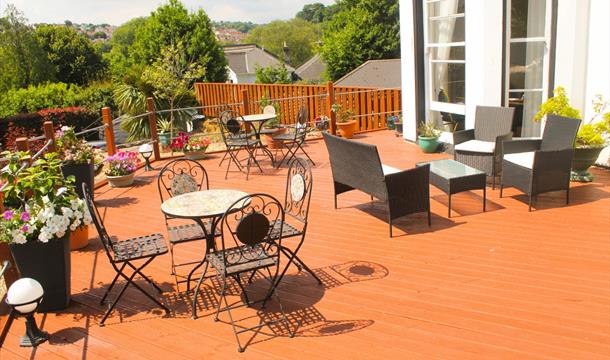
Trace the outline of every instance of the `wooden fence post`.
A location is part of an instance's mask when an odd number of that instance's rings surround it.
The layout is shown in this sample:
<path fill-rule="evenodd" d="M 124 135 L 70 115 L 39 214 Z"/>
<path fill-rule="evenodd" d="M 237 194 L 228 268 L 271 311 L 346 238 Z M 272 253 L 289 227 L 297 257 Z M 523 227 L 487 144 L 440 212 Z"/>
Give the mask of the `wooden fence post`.
<path fill-rule="evenodd" d="M 28 138 L 24 137 L 21 137 L 16 139 L 16 145 L 17 151 L 29 152 L 30 151 Z"/>
<path fill-rule="evenodd" d="M 44 134 L 47 141 L 51 140 L 51 142 L 48 148 L 48 152 L 53 152 L 57 151 L 57 147 L 55 141 L 55 133 L 52 121 L 45 121 L 43 125 Z"/>
<path fill-rule="evenodd" d="M 333 82 L 328 80 L 327 85 L 327 97 L 326 101 L 327 111 L 327 116 L 330 120 L 330 130 L 332 135 L 336 135 L 336 116 L 335 112 L 332 111 L 332 107 L 334 103 L 334 91 Z"/>
<path fill-rule="evenodd" d="M 111 111 L 109 107 L 103 107 L 101 111 L 102 113 L 102 118 L 103 122 L 106 126 L 104 130 L 106 142 L 106 149 L 109 156 L 113 156 L 116 152 L 116 148 L 114 132 Z"/>
<path fill-rule="evenodd" d="M 146 100 L 147 106 L 147 110 L 149 113 L 148 118 L 151 136 L 153 149 L 155 160 L 161 160 L 159 145 L 159 140 L 157 130 L 157 120 L 155 107 L 153 98 L 149 96 Z"/>
<path fill-rule="evenodd" d="M 242 115 L 248 115 L 249 113 L 249 97 L 248 90 L 246 89 L 242 89 Z"/>

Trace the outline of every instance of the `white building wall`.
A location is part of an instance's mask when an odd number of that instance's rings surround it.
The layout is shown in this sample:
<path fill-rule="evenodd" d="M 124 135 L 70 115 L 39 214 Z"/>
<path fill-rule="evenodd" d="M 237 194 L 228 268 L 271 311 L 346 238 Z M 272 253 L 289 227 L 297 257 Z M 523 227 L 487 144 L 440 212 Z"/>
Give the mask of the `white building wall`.
<path fill-rule="evenodd" d="M 473 128 L 476 108 L 477 105 L 500 106 L 502 97 L 502 47 L 503 41 L 502 36 L 503 0 L 466 0 L 465 6 L 466 75 L 465 79 L 466 95 L 465 128 Z"/>
<path fill-rule="evenodd" d="M 401 61 L 402 103 L 403 129 L 403 135 L 405 139 L 415 141 L 417 137 L 416 125 L 420 119 L 417 119 L 416 108 L 416 100 L 417 96 L 416 92 L 415 71 L 415 58 L 416 54 L 415 49 L 414 20 L 413 5 L 413 1 L 422 1 L 420 0 L 400 0 L 399 4 L 400 8 Z"/>

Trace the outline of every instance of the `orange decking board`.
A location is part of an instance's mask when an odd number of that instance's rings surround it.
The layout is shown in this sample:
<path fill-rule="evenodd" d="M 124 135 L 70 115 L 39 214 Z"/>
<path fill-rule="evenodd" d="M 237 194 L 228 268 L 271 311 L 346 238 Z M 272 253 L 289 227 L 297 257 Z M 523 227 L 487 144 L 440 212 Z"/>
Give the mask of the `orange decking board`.
<path fill-rule="evenodd" d="M 54 336 L 34 351 L 18 347 L 18 337 L 24 333 L 23 319 L 16 320 L 0 353 L 0 359 L 167 359 L 240 358 L 367 359 L 374 356 L 395 359 L 607 359 L 610 351 L 610 172 L 594 168 L 595 182 L 587 184 L 572 183 L 571 204 L 565 207 L 563 191 L 539 196 L 531 213 L 527 211 L 527 198 L 516 189 L 506 189 L 504 198 L 499 199 L 499 191 L 488 188 L 488 212 L 482 213 L 481 190 L 453 195 L 451 219 L 446 218 L 447 195 L 431 187 L 432 227 L 427 227 L 425 214 L 408 216 L 395 221 L 394 239 L 389 238 L 385 205 L 358 191 L 340 195 L 337 210 L 333 206 L 333 188 L 328 157 L 323 141 L 311 141 L 305 147 L 316 163 L 308 235 L 300 255 L 324 282 L 320 287 L 310 275 L 292 268 L 278 291 L 292 323 L 303 322 L 296 338 L 289 338 L 281 328 L 261 329 L 243 355 L 238 353 L 230 324 L 213 321 L 214 292 L 209 281 L 203 292 L 208 303 L 199 302 L 199 320 L 190 319 L 190 295 L 177 296 L 168 256 L 157 259 L 144 270 L 167 291 L 161 296 L 173 312 L 167 317 L 139 292 L 129 289 L 104 327 L 97 326 L 105 308 L 97 303 L 114 274 L 92 228 L 89 247 L 72 253 L 72 306 L 57 314 L 37 315 L 38 322 Z M 165 231 L 154 173 L 139 171 L 135 186 L 127 189 L 98 188 L 95 196 L 110 233 L 120 238 Z M 248 192 L 267 192 L 281 199 L 284 195 L 286 169 L 272 170 L 268 160 L 262 161 L 265 174 L 253 169 L 248 182 L 240 172 L 232 170 L 224 181 L 224 167 L 218 167 L 221 154 L 215 154 L 202 161 L 210 177 L 210 188 L 233 188 Z M 422 154 L 415 144 L 405 143 L 387 130 L 358 136 L 354 140 L 377 144 L 384 163 L 399 168 L 413 167 L 416 162 L 449 157 L 444 154 Z M 202 244 L 193 243 L 177 247 L 176 256 L 183 260 L 201 256 Z M 245 324 L 260 320 L 256 307 L 236 310 L 235 315 Z M 263 281 L 258 278 L 251 286 L 252 291 L 260 292 Z M 230 296 L 229 302 L 239 301 L 238 296 Z"/>

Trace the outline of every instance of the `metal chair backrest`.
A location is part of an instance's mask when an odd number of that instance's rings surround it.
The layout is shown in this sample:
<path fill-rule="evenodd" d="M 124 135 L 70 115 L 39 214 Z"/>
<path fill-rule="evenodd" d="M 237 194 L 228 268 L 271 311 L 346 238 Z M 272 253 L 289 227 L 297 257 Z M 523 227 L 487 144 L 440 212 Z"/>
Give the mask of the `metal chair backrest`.
<path fill-rule="evenodd" d="M 511 132 L 516 108 L 507 107 L 477 106 L 475 116 L 475 139 L 477 140 L 495 142 L 498 136 L 505 135 Z"/>
<path fill-rule="evenodd" d="M 256 261 L 261 257 L 279 257 L 281 242 L 281 228 L 285 215 L 284 210 L 280 202 L 269 194 L 257 193 L 242 197 L 233 203 L 224 214 L 220 222 L 221 230 L 221 244 L 223 252 L 230 250 L 230 255 L 224 256 L 224 267 Z M 272 224 L 280 222 L 280 235 L 272 238 L 271 233 L 274 228 Z"/>
<path fill-rule="evenodd" d="M 226 146 L 227 142 L 233 139 L 237 139 L 241 137 L 246 134 L 245 129 L 245 122 L 243 118 L 237 111 L 231 110 L 227 110 L 222 112 L 219 116 L 219 123 L 221 136 Z"/>
<path fill-rule="evenodd" d="M 162 168 L 158 175 L 157 180 L 159 195 L 162 202 L 169 198 L 191 192 L 209 189 L 209 183 L 207 171 L 199 162 L 188 159 L 177 159 L 169 162 Z"/>
<path fill-rule="evenodd" d="M 307 223 L 309 209 L 313 182 L 312 172 L 310 164 L 306 159 L 296 157 L 290 162 L 287 176 L 285 192 L 284 210 L 287 215 L 305 224 Z"/>
<path fill-rule="evenodd" d="M 266 105 L 263 109 L 263 113 L 266 114 L 276 114 L 276 110 L 274 106 L 272 105 Z"/>
<path fill-rule="evenodd" d="M 540 150 L 561 150 L 573 148 L 576 135 L 580 126 L 581 120 L 579 119 L 572 118 L 555 115 L 548 115 L 544 129 L 542 139 Z"/>
<path fill-rule="evenodd" d="M 107 255 L 110 261 L 113 262 L 113 256 L 111 255 L 112 249 L 112 241 L 109 235 L 106 230 L 101 216 L 97 207 L 93 201 L 91 197 L 90 189 L 88 187 L 86 183 L 82 183 L 82 191 L 86 206 L 90 214 L 97 231 L 100 239 L 103 245 Z"/>
<path fill-rule="evenodd" d="M 305 139 L 308 129 L 308 111 L 306 107 L 302 106 L 299 110 L 297 114 L 297 118 L 294 127 L 294 139 L 300 141 Z"/>

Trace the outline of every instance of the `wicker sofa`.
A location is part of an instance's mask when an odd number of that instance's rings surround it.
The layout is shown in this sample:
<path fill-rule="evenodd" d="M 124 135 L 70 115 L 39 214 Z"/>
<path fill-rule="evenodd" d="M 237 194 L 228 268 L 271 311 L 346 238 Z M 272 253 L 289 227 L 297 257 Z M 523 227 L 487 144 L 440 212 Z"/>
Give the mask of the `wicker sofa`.
<path fill-rule="evenodd" d="M 392 220 L 412 213 L 427 212 L 428 216 L 428 225 L 431 224 L 429 192 L 429 165 L 406 170 L 399 170 L 381 163 L 378 151 L 376 146 L 346 139 L 323 133 L 324 138 L 329 154 L 334 184 L 334 204 L 337 209 L 337 195 L 356 189 L 364 192 L 386 203 L 388 209 L 389 231 L 390 237 L 392 237 Z"/>

